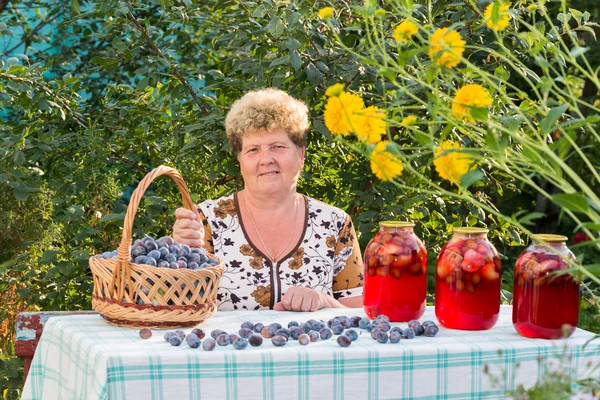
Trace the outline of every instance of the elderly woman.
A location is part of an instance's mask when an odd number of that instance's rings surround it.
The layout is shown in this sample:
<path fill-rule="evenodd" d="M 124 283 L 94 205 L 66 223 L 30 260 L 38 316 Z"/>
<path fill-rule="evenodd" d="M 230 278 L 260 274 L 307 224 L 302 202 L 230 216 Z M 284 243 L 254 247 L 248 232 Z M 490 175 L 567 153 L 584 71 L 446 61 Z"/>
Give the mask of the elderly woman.
<path fill-rule="evenodd" d="M 247 309 L 252 310 L 269 308 L 277 310 L 312 311 L 329 307 L 361 307 L 363 263 L 355 232 L 350 217 L 343 211 L 297 192 L 297 181 L 304 163 L 306 135 L 309 127 L 307 106 L 280 90 L 265 89 L 247 93 L 234 103 L 225 120 L 227 137 L 237 157 L 244 183 L 244 190 L 215 200 L 207 200 L 199 205 L 197 213 L 181 208 L 177 210 L 173 236 L 176 241 L 196 247 L 204 247 L 224 260 L 226 268 L 218 292 L 219 310 Z"/>

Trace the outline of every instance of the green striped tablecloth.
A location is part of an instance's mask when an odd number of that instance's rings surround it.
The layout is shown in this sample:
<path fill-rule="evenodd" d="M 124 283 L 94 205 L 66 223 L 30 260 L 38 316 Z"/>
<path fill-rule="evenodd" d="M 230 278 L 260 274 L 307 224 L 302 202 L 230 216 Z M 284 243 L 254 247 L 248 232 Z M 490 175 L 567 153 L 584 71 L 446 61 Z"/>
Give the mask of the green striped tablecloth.
<path fill-rule="evenodd" d="M 268 339 L 259 347 L 239 351 L 230 346 L 217 348 L 212 352 L 189 348 L 185 342 L 177 348 L 162 340 L 164 331 L 155 330 L 152 339 L 142 340 L 136 330 L 109 325 L 99 315 L 87 315 L 49 318 L 37 348 L 21 399 L 288 399 L 434 399 L 441 398 L 460 399 L 503 398 L 505 393 L 520 384 L 530 387 L 550 369 L 562 368 L 574 378 L 600 378 L 600 339 L 585 344 L 594 334 L 578 329 L 569 340 L 552 341 L 522 338 L 511 326 L 511 306 L 502 306 L 500 320 L 493 329 L 486 331 L 460 331 L 441 328 L 436 338 L 418 337 L 395 344 L 378 344 L 365 330 L 349 348 L 339 348 L 334 338 L 301 346 L 291 339 L 285 347 L 274 347 Z M 313 313 L 299 313 L 268 311 L 220 312 L 201 326 L 208 333 L 217 328 L 236 333 L 243 321 L 268 323 L 279 322 L 285 326 L 292 320 L 304 322 L 311 318 L 326 321 L 336 315 L 364 315 L 361 309 L 326 309 Z M 421 321 L 428 319 L 436 321 L 432 307 L 428 307 Z M 498 381 L 491 384 L 490 375 Z M 406 328 L 405 323 L 394 324 Z"/>

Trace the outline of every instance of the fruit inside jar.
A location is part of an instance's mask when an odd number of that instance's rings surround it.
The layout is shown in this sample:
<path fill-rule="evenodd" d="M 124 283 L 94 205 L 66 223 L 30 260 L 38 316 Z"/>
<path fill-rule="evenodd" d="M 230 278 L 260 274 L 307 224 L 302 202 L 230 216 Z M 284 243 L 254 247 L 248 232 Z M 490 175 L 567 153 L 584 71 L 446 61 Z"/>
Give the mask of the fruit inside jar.
<path fill-rule="evenodd" d="M 573 333 L 578 322 L 579 302 L 579 285 L 570 274 L 556 274 L 556 272 L 567 269 L 568 265 L 563 258 L 575 259 L 565 243 L 568 237 L 557 235 L 541 234 L 532 236 L 535 241 L 520 255 L 516 262 L 514 274 L 513 324 L 518 333 L 526 337 L 552 339 L 561 338 L 565 333 L 568 337 Z M 565 324 L 570 326 L 563 331 Z M 545 247 L 544 242 L 553 249 Z"/>
<path fill-rule="evenodd" d="M 388 316 L 392 322 L 404 322 L 419 318 L 423 315 L 426 306 L 427 252 L 424 245 L 413 232 L 414 224 L 410 223 L 394 221 L 382 221 L 378 232 L 369 243 L 365 251 L 364 269 L 365 267 L 363 301 L 365 313 L 372 319 L 381 314 Z"/>
<path fill-rule="evenodd" d="M 497 251 L 487 238 L 487 230 L 482 228 L 455 228 L 451 240 L 442 248 L 436 263 L 436 285 L 435 308 L 436 316 L 442 325 L 452 329 L 475 330 L 486 330 L 494 326 L 498 319 L 500 307 L 501 262 Z"/>

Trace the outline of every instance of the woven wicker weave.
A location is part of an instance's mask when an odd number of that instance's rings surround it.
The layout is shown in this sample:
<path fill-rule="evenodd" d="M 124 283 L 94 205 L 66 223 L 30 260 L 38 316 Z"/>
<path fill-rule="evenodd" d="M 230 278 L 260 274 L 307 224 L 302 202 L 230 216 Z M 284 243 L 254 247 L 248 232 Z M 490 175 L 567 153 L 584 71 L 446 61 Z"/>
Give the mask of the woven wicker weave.
<path fill-rule="evenodd" d="M 116 259 L 104 259 L 97 256 L 90 258 L 90 266 L 93 274 L 94 286 L 91 305 L 109 322 L 118 326 L 163 328 L 186 327 L 197 325 L 216 313 L 217 300 L 216 296 L 220 278 L 225 270 L 221 259 L 216 266 L 198 270 L 161 268 L 142 264 L 131 264 L 130 248 L 132 241 L 132 230 L 134 218 L 141 198 L 150 184 L 159 176 L 166 175 L 175 181 L 181 193 L 184 207 L 193 211 L 193 203 L 186 185 L 179 173 L 174 168 L 159 166 L 148 174 L 139 184 L 131 198 L 124 222 L 123 234 Z"/>

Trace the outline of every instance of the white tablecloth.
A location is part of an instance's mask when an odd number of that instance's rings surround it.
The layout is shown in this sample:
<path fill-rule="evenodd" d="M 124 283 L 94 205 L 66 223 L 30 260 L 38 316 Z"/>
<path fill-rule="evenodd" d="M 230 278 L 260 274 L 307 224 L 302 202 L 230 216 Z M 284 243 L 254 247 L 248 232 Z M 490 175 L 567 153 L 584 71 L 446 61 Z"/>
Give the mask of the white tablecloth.
<path fill-rule="evenodd" d="M 567 340 L 528 339 L 518 335 L 511 325 L 511 306 L 502 306 L 500 319 L 493 329 L 486 331 L 463 331 L 441 328 L 436 338 L 418 337 L 411 340 L 403 339 L 398 344 L 381 344 L 373 340 L 367 331 L 361 331 L 359 339 L 346 348 L 339 347 L 334 338 L 302 346 L 292 339 L 284 347 L 275 347 L 267 338 L 261 347 L 249 347 L 244 350 L 218 346 L 211 352 L 190 348 L 185 342 L 179 347 L 172 346 L 163 339 L 164 331 L 155 330 L 152 339 L 142 340 L 137 330 L 109 325 L 98 314 L 49 318 L 41 337 L 21 399 L 288 399 L 376 399 L 501 398 L 520 384 L 530 387 L 550 369 L 561 369 L 575 380 L 590 377 L 600 380 L 600 339 L 584 345 L 595 335 L 579 329 Z M 292 320 L 303 322 L 314 319 L 326 321 L 336 315 L 364 315 L 361 309 L 324 309 L 314 313 L 299 313 L 268 311 L 220 312 L 200 326 L 208 335 L 214 328 L 236 333 L 243 321 L 268 323 L 278 322 L 285 326 Z M 428 307 L 421 321 L 429 319 L 436 321 L 432 307 Z M 406 323 L 391 324 L 407 328 Z M 490 377 L 498 380 L 494 385 Z"/>

